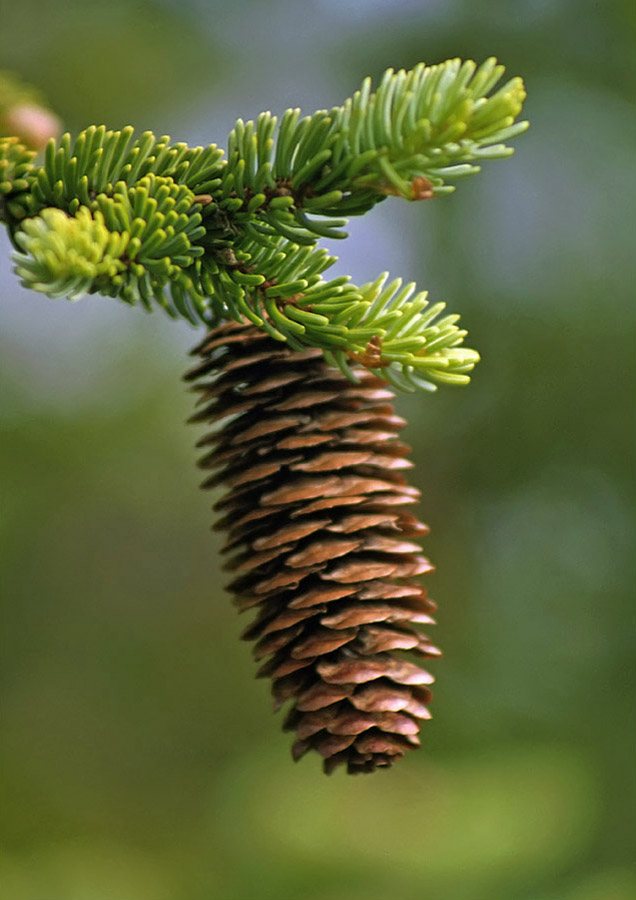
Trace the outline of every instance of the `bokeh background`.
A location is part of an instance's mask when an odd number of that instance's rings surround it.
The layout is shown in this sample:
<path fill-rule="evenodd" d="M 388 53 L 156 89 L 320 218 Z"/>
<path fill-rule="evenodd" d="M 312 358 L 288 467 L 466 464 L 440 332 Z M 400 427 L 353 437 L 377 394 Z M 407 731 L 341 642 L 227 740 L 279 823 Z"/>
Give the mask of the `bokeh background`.
<path fill-rule="evenodd" d="M 362 282 L 385 268 L 419 284 L 459 313 L 483 359 L 470 387 L 399 399 L 423 496 L 421 516 L 433 526 L 425 547 L 439 568 L 429 584 L 441 607 L 436 637 L 446 651 L 423 749 L 392 770 L 369 778 L 323 777 L 316 758 L 292 765 L 287 737 L 270 711 L 267 684 L 254 680 L 249 647 L 237 639 L 244 625 L 221 588 L 218 536 L 210 534 L 210 497 L 198 492 L 190 396 L 180 381 L 195 330 L 97 296 L 72 305 L 23 291 L 11 272 L 8 241 L 2 234 L 0 303 L 4 728 L 2 733 L 3 895 L 7 900 L 575 900 L 630 900 L 634 797 L 632 724 L 633 642 L 632 418 L 633 400 L 633 8 L 629 0 L 322 0 L 101 2 L 24 0 L 2 4 L 0 63 L 41 87 L 71 132 L 92 123 L 131 124 L 195 143 L 223 142 L 236 117 L 300 105 L 307 111 L 341 102 L 367 74 L 448 58 L 496 56 L 527 82 L 530 132 L 517 140 L 514 159 L 492 163 L 443 201 L 410 205 L 391 199 L 353 225 L 338 268 Z"/>

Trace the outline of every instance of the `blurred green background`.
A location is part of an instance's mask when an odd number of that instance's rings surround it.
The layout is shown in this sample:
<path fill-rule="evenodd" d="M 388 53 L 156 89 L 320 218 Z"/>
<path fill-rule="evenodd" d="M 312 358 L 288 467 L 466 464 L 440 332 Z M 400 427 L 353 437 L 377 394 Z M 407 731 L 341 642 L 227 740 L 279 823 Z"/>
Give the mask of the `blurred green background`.
<path fill-rule="evenodd" d="M 323 777 L 316 758 L 292 765 L 288 739 L 271 713 L 267 683 L 254 681 L 249 647 L 237 640 L 243 625 L 222 589 L 208 496 L 198 492 L 193 429 L 182 426 L 193 404 L 180 379 L 195 330 L 96 296 L 71 305 L 22 291 L 11 272 L 5 235 L 0 249 L 1 325 L 3 644 L 2 804 L 4 821 L 3 897 L 13 900 L 630 900 L 633 818 L 633 533 L 632 498 L 634 141 L 632 3 L 583 0 L 378 0 L 126 2 L 3 3 L 0 62 L 41 87 L 71 132 L 92 123 L 153 129 L 193 143 L 223 142 L 235 118 L 302 104 L 307 111 L 341 102 L 365 75 L 447 58 L 495 56 L 527 81 L 530 132 L 517 140 L 514 159 L 491 164 L 444 201 L 409 205 L 391 199 L 351 227 L 338 270 L 367 281 L 383 267 L 418 283 L 459 313 L 483 359 L 470 387 L 399 399 L 422 493 L 421 516 L 433 526 L 425 547 L 439 568 L 429 585 L 441 608 L 436 636 L 445 653 L 424 748 L 390 771 L 367 778 Z"/>

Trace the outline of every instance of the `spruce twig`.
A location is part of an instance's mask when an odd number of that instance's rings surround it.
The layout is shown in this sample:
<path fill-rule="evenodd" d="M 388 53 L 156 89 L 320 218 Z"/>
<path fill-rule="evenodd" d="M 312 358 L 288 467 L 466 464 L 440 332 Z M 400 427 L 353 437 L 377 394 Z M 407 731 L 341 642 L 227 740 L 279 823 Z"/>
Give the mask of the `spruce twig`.
<path fill-rule="evenodd" d="M 426 306 L 426 295 L 392 282 L 393 290 L 381 289 L 382 280 L 359 288 L 344 278 L 323 279 L 334 258 L 315 246 L 320 237 L 343 238 L 344 216 L 359 215 L 391 194 L 414 200 L 444 195 L 455 188 L 448 182 L 477 172 L 483 160 L 508 156 L 513 151 L 502 142 L 523 132 L 528 123 L 515 121 L 525 96 L 522 81 L 515 77 L 496 90 L 504 69 L 490 58 L 481 66 L 453 59 L 436 66 L 419 65 L 409 72 L 388 70 L 375 92 L 368 81 L 342 106 L 301 118 L 298 110 L 287 111 L 280 121 L 264 112 L 255 123 L 238 121 L 229 138 L 227 160 L 215 145 L 194 148 L 146 133 L 135 139 L 132 128 L 109 132 L 104 126 L 87 128 L 73 141 L 68 134 L 48 144 L 43 165 L 33 165 L 14 142 L 0 142 L 4 202 L 2 215 L 17 245 L 16 272 L 28 287 L 56 297 L 96 292 L 148 308 L 159 305 L 171 315 L 211 326 L 226 319 L 248 320 L 295 348 L 321 346 L 329 362 L 348 372 L 351 361 L 369 359 L 368 342 L 379 343 L 382 375 L 399 389 L 433 388 L 437 382 L 465 384 L 479 354 L 461 347 L 465 334 L 455 324 L 457 316 L 439 317 L 442 305 Z M 66 227 L 59 216 L 43 213 L 52 207 L 78 220 L 76 226 Z M 109 241 L 106 230 L 118 236 Z M 119 246 L 118 261 L 111 253 Z"/>

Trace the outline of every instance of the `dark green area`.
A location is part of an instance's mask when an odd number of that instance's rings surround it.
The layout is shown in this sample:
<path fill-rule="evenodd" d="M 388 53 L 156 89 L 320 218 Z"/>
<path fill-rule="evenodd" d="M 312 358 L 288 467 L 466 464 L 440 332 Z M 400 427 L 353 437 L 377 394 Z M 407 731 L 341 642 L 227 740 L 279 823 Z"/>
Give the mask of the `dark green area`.
<path fill-rule="evenodd" d="M 441 609 L 436 637 L 445 652 L 423 749 L 392 770 L 366 778 L 324 777 L 315 758 L 293 766 L 264 682 L 254 682 L 249 647 L 237 640 L 243 625 L 225 594 L 208 497 L 197 490 L 193 429 L 183 426 L 193 403 L 179 380 L 197 331 L 96 296 L 73 305 L 26 294 L 2 268 L 0 359 L 4 725 L 1 744 L 5 895 L 8 900 L 512 900 L 629 900 L 633 895 L 633 528 L 633 204 L 632 11 L 628 3 L 456 3 L 396 3 L 389 13 L 377 2 L 348 16 L 333 3 L 205 4 L 135 3 L 55 5 L 26 0 L 3 13 L 0 64 L 36 81 L 72 130 L 102 120 L 111 128 L 129 123 L 193 142 L 224 141 L 235 116 L 257 114 L 262 98 L 277 113 L 308 95 L 324 107 L 342 101 L 366 74 L 455 56 L 497 56 L 528 85 L 525 113 L 533 125 L 512 160 L 490 165 L 448 198 L 408 206 L 392 198 L 367 217 L 380 225 L 374 234 L 353 220 L 351 242 L 329 247 L 370 279 L 386 266 L 458 309 L 482 358 L 470 386 L 399 399 L 423 497 L 420 514 L 433 528 L 425 547 L 439 568 L 429 583 Z M 325 72 L 324 96 L 311 79 Z"/>

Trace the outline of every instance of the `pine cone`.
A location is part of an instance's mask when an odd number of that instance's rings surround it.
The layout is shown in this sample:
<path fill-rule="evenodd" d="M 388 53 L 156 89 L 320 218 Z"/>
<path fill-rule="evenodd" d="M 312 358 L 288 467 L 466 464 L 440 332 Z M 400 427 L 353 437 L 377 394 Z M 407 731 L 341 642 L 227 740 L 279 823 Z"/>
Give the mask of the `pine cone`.
<path fill-rule="evenodd" d="M 227 531 L 228 568 L 237 574 L 229 586 L 239 610 L 258 609 L 258 615 L 242 637 L 256 641 L 254 657 L 267 658 L 257 675 L 272 677 L 276 709 L 289 700 L 294 702 L 283 726 L 298 736 L 291 751 L 296 760 L 311 748 L 322 754 L 326 773 L 345 762 L 350 773 L 367 772 L 392 763 L 418 744 L 419 720 L 429 718 L 431 674 L 401 656 L 406 649 L 424 657 L 440 653 L 413 625 L 435 623 L 430 614 L 436 607 L 413 578 L 433 569 L 412 540 L 428 531 L 406 508 L 417 501 L 420 492 L 407 484 L 402 472 L 412 465 L 404 458 L 410 449 L 396 438 L 405 421 L 395 415 L 385 382 L 364 368 L 357 371 L 358 385 L 326 364 L 319 349 L 295 351 L 252 326 L 232 322 L 216 327 L 194 351 L 204 359 L 185 376 L 202 395 L 193 422 L 224 423 L 197 443 L 207 451 L 198 465 L 216 472 L 201 485 L 207 489 L 223 483 L 230 488 L 214 508 L 223 515 L 214 527 Z"/>

